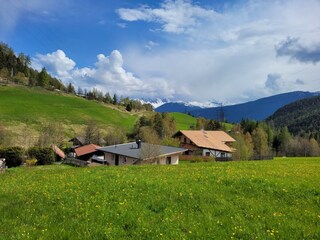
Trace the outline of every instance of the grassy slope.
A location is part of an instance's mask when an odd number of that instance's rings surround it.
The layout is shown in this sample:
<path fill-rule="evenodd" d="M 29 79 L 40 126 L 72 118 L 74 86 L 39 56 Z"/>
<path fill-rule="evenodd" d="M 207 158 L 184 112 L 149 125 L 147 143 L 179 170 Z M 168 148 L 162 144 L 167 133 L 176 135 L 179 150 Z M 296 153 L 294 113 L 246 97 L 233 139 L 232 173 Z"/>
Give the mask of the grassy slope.
<path fill-rule="evenodd" d="M 193 117 L 189 115 L 181 113 L 175 112 L 171 113 L 169 113 L 169 115 L 175 118 L 177 125 L 177 130 L 186 130 L 190 129 L 190 126 L 195 126 L 196 124 L 196 118 Z"/>
<path fill-rule="evenodd" d="M 320 175 L 320 158 L 307 159 L 278 159 L 274 161 L 185 164 L 174 166 L 159 166 L 155 165 L 85 168 L 74 168 L 66 166 L 50 166 L 10 169 L 0 176 L 0 239 L 160 239 L 285 239 L 320 239 L 319 221 L 320 217 L 320 191 L 319 187 Z"/>
<path fill-rule="evenodd" d="M 128 130 L 132 128 L 137 118 L 138 117 L 124 112 L 119 111 L 93 101 L 88 101 L 78 97 L 59 94 L 60 93 L 50 92 L 40 89 L 34 89 L 23 87 L 0 86 L 0 121 L 9 124 L 14 124 L 14 122 L 19 122 L 37 125 L 44 121 L 51 121 L 60 122 L 66 124 L 84 124 L 89 120 L 94 120 L 100 124 L 109 125 L 115 125 L 120 126 Z"/>
<path fill-rule="evenodd" d="M 196 118 L 186 114 L 175 112 L 172 113 L 169 113 L 170 116 L 174 117 L 177 123 L 177 129 L 180 130 L 189 130 L 191 125 L 196 126 L 197 119 Z M 228 131 L 232 129 L 233 128 L 233 124 L 227 123 L 222 123 L 225 127 L 226 131 Z"/>

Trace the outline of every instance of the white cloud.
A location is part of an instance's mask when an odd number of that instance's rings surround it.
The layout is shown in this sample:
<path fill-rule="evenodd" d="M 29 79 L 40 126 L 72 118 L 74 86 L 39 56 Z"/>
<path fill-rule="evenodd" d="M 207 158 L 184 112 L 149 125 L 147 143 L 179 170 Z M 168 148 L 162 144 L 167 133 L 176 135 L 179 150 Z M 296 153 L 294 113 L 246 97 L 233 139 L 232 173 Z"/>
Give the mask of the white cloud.
<path fill-rule="evenodd" d="M 319 78 L 320 74 L 320 64 L 307 64 L 296 61 L 294 65 L 284 57 L 278 57 L 275 46 L 288 37 L 299 38 L 300 45 L 305 47 L 305 42 L 312 43 L 317 43 L 320 35 L 320 1 L 310 0 L 307 5 L 302 1 L 297 0 L 289 1 L 275 0 L 273 1 L 241 1 L 227 5 L 218 14 L 212 9 L 203 8 L 189 1 L 166 1 L 157 8 L 145 7 L 134 9 L 147 15 L 143 17 L 136 15 L 130 15 L 130 21 L 145 21 L 160 25 L 164 33 L 154 32 L 153 34 L 165 35 L 166 43 L 161 43 L 156 52 L 147 52 L 141 47 L 128 47 L 123 53 L 128 67 L 144 78 L 155 76 L 166 79 L 169 84 L 175 91 L 175 98 L 186 100 L 193 100 L 202 102 L 212 99 L 218 99 L 218 101 L 235 103 L 260 98 L 268 95 L 297 90 L 316 91 L 320 90 Z M 277 73 L 282 77 L 272 83 L 270 78 L 266 88 L 266 82 L 269 73 Z M 122 20 L 128 20 L 125 15 L 128 9 L 123 9 L 118 12 Z M 178 12 L 175 19 L 168 17 L 175 12 Z M 304 84 L 300 81 L 296 79 L 303 79 Z M 201 17 L 207 15 L 206 19 Z M 182 24 L 181 19 L 185 19 Z M 179 35 L 175 33 L 185 33 Z M 198 13 L 195 9 L 199 9 Z"/>
<path fill-rule="evenodd" d="M 144 47 L 148 49 L 148 50 L 152 50 L 154 47 L 159 46 L 159 44 L 155 42 L 151 41 L 148 41 L 148 42 Z"/>
<path fill-rule="evenodd" d="M 152 77 L 146 80 L 142 80 L 130 72 L 125 70 L 123 65 L 124 63 L 121 53 L 117 50 L 112 51 L 109 57 L 102 54 L 97 55 L 97 61 L 92 68 L 88 67 L 80 68 L 75 68 L 76 64 L 72 59 L 68 58 L 62 50 L 57 50 L 57 51 L 43 55 L 38 53 L 35 58 L 32 59 L 32 66 L 39 70 L 43 67 L 46 67 L 47 71 L 56 77 L 61 79 L 66 83 L 71 82 L 75 85 L 84 88 L 90 89 L 94 87 L 106 92 L 116 93 L 120 95 L 136 97 L 154 97 L 159 95 L 171 96 L 176 92 L 172 89 L 171 89 L 165 80 Z"/>
<path fill-rule="evenodd" d="M 210 9 L 206 9 L 194 4 L 190 1 L 186 0 L 167 0 L 162 3 L 159 8 L 151 8 L 145 5 L 135 9 L 122 8 L 117 10 L 117 12 L 122 20 L 129 21 L 139 21 L 156 22 L 162 24 L 162 30 L 166 32 L 175 33 L 183 33 L 193 29 L 199 24 L 201 20 L 205 20 L 209 18 L 215 18 L 218 14 L 214 10 Z"/>
<path fill-rule="evenodd" d="M 59 78 L 65 79 L 69 77 L 70 73 L 71 70 L 75 67 L 76 63 L 71 59 L 67 57 L 63 51 L 59 49 L 55 52 L 46 54 L 47 55 L 38 54 L 32 59 L 33 65 L 35 68 L 39 70 L 40 65 L 47 67 L 46 68 L 49 72 L 53 73 Z"/>

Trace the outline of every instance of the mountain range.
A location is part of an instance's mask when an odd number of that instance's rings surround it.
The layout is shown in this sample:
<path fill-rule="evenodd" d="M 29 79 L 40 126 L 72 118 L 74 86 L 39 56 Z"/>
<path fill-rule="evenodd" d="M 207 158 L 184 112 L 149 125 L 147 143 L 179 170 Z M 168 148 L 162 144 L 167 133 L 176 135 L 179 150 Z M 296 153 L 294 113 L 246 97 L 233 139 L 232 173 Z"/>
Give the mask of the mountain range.
<path fill-rule="evenodd" d="M 271 115 L 280 108 L 295 101 L 306 98 L 320 95 L 320 92 L 309 92 L 297 91 L 275 95 L 244 103 L 232 105 L 215 107 L 203 108 L 196 106 L 191 106 L 182 102 L 168 102 L 154 109 L 158 112 L 178 112 L 191 114 L 192 116 L 199 117 L 203 117 L 209 119 L 222 120 L 230 122 L 239 122 L 243 119 L 249 118 L 248 119 L 260 121 L 265 119 Z"/>

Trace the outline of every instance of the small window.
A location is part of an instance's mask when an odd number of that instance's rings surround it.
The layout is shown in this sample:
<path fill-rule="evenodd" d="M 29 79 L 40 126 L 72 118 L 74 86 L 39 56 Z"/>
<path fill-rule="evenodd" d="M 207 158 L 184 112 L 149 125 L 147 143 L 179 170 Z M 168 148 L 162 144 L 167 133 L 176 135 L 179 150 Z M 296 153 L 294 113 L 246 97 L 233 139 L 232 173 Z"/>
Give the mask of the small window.
<path fill-rule="evenodd" d="M 184 137 L 184 143 L 187 143 L 187 139 L 188 138 Z"/>
<path fill-rule="evenodd" d="M 206 152 L 205 154 L 208 158 L 210 156 L 210 152 Z"/>

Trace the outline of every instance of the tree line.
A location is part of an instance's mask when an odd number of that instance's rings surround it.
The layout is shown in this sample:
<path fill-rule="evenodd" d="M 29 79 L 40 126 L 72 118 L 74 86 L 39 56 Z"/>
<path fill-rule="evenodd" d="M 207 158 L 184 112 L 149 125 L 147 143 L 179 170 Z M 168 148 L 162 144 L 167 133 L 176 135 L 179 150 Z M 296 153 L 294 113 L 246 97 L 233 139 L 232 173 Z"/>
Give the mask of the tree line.
<path fill-rule="evenodd" d="M 240 124 L 235 125 L 230 134 L 237 140 L 233 145 L 233 147 L 238 150 L 232 155 L 236 159 L 242 159 L 242 160 L 254 158 L 262 158 L 265 156 L 291 156 L 296 157 L 300 156 L 304 157 L 313 156 L 320 156 L 320 132 L 314 133 L 305 133 L 297 135 L 291 134 L 286 126 L 279 129 L 274 128 L 272 125 L 265 122 L 258 122 L 247 119 L 243 119 Z"/>

